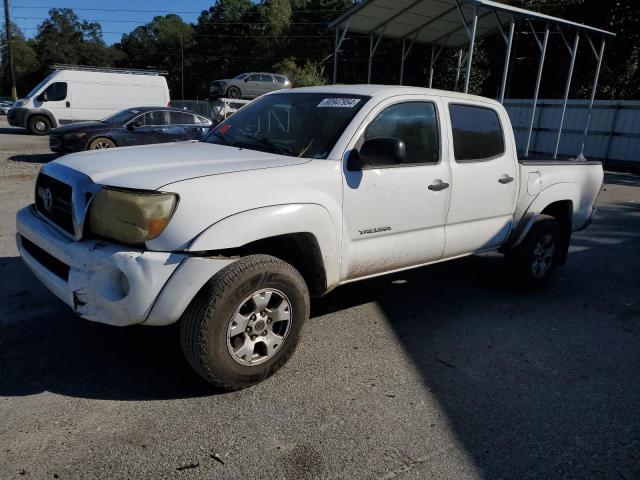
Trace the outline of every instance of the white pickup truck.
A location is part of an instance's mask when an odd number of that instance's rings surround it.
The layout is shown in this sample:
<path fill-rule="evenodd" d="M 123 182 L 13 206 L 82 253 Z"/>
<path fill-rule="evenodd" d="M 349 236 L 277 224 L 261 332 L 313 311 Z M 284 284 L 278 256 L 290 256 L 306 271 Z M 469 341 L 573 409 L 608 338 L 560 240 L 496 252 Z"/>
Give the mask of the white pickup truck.
<path fill-rule="evenodd" d="M 522 285 L 540 287 L 566 259 L 571 232 L 587 227 L 604 177 L 599 161 L 518 161 L 514 136 L 506 110 L 496 101 L 463 94 L 411 87 L 361 85 L 303 88 L 264 95 L 239 111 L 198 141 L 73 154 L 45 165 L 37 178 L 34 204 L 17 212 L 17 242 L 21 256 L 36 276 L 82 318 L 113 325 L 167 325 L 179 321 L 182 349 L 193 368 L 209 382 L 226 389 L 241 388 L 259 382 L 277 370 L 294 351 L 310 306 L 310 296 L 320 296 L 345 283 L 482 252 L 501 251 Z"/>

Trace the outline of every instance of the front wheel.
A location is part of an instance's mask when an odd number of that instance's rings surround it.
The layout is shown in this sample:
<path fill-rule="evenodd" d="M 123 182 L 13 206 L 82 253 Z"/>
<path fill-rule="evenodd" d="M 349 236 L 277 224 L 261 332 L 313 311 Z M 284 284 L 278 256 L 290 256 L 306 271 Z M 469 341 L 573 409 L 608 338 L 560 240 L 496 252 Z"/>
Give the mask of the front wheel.
<path fill-rule="evenodd" d="M 40 115 L 33 115 L 28 119 L 27 128 L 31 134 L 41 136 L 48 135 L 51 129 L 51 121 L 47 117 Z"/>
<path fill-rule="evenodd" d="M 187 360 L 197 373 L 215 386 L 228 390 L 235 390 L 253 385 L 265 379 L 274 373 L 285 363 L 295 350 L 303 324 L 309 315 L 309 293 L 304 280 L 296 269 L 282 260 L 266 255 L 252 255 L 230 264 L 215 275 L 201 290 L 188 307 L 180 322 L 181 345 Z"/>
<path fill-rule="evenodd" d="M 241 97 L 241 93 L 239 88 L 232 86 L 227 90 L 227 94 L 228 98 L 234 99 L 238 99 Z"/>
<path fill-rule="evenodd" d="M 545 215 L 541 215 L 531 228 L 521 245 L 507 255 L 507 261 L 511 271 L 516 277 L 519 286 L 529 289 L 538 289 L 546 285 L 553 275 L 558 265 L 562 249 L 562 232 L 560 224 L 555 218 Z"/>
<path fill-rule="evenodd" d="M 101 137 L 92 140 L 88 146 L 88 150 L 95 150 L 111 148 L 117 147 L 116 146 L 115 142 L 107 138 Z"/>

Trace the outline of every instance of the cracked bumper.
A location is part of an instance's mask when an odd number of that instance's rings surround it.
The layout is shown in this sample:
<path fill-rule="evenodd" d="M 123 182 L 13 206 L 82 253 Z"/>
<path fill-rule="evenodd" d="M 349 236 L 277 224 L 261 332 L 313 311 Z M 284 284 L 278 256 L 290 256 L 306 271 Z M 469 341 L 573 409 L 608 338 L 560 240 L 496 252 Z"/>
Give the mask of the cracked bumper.
<path fill-rule="evenodd" d="M 21 256 L 29 268 L 45 286 L 83 318 L 102 323 L 119 326 L 136 324 L 163 325 L 177 321 L 195 295 L 212 276 L 232 260 L 197 257 L 176 253 L 144 251 L 125 246 L 98 240 L 73 241 L 41 219 L 31 206 L 17 212 L 17 244 Z"/>

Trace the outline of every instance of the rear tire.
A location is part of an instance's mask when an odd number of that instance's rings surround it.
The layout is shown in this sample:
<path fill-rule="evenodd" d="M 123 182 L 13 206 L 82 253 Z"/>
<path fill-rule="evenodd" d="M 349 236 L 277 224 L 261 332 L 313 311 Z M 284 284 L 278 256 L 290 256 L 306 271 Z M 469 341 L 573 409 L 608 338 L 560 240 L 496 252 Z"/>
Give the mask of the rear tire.
<path fill-rule="evenodd" d="M 41 136 L 48 135 L 51 129 L 51 121 L 47 117 L 40 115 L 34 115 L 28 118 L 27 129 L 31 134 Z"/>
<path fill-rule="evenodd" d="M 97 150 L 116 147 L 116 143 L 107 138 L 103 137 L 98 138 L 94 139 L 90 142 L 88 146 L 88 150 Z"/>
<path fill-rule="evenodd" d="M 553 217 L 546 215 L 540 215 L 539 219 L 533 225 L 525 238 L 517 248 L 507 254 L 506 258 L 508 267 L 520 287 L 530 290 L 541 289 L 550 281 L 558 265 L 562 250 L 562 230 L 558 221 Z"/>
<path fill-rule="evenodd" d="M 187 361 L 197 373 L 216 387 L 228 390 L 244 388 L 260 382 L 276 372 L 289 358 L 296 348 L 303 324 L 309 316 L 310 301 L 307 286 L 299 272 L 289 264 L 277 258 L 265 255 L 251 255 L 229 265 L 216 274 L 198 293 L 182 316 L 180 323 L 180 335 L 182 348 Z"/>
<path fill-rule="evenodd" d="M 241 93 L 240 89 L 234 86 L 231 86 L 227 91 L 227 96 L 228 98 L 237 99 L 241 98 Z"/>

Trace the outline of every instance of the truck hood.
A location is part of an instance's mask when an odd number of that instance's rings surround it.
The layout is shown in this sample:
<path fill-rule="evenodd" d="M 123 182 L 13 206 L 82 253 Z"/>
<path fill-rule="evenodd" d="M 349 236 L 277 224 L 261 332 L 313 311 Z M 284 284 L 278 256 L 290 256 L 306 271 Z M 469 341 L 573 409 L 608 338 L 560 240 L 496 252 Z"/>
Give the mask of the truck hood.
<path fill-rule="evenodd" d="M 91 151 L 78 153 L 59 158 L 54 162 L 68 167 L 85 174 L 98 184 L 124 188 L 155 190 L 165 185 L 192 178 L 243 171 L 303 164 L 309 159 L 286 156 L 246 149 L 195 141 L 185 142 L 109 149 L 100 151 Z"/>

